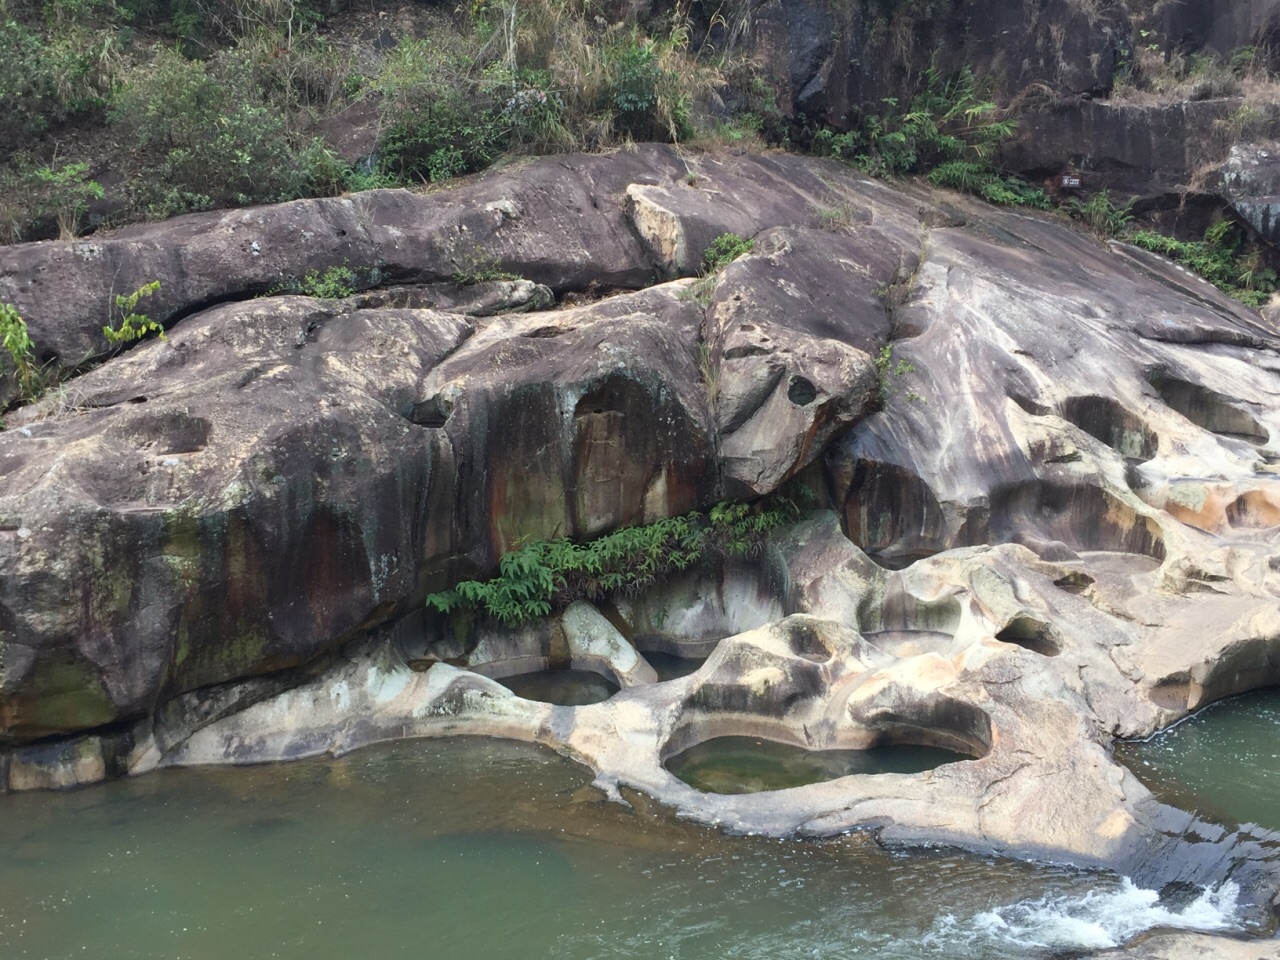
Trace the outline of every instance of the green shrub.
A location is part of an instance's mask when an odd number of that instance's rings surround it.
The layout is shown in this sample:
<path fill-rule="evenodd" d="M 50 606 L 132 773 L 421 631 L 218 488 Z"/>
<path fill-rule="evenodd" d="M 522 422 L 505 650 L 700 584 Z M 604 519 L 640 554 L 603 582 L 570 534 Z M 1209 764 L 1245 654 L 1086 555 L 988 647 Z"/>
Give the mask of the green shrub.
<path fill-rule="evenodd" d="M 1069 215 L 1085 224 L 1096 234 L 1108 237 L 1120 235 L 1127 228 L 1133 219 L 1132 209 L 1133 200 L 1121 207 L 1115 204 L 1106 188 L 1091 195 L 1088 199 L 1083 201 L 1078 198 L 1071 198 L 1066 208 Z"/>
<path fill-rule="evenodd" d="M 386 126 L 377 146 L 382 171 L 401 179 L 438 182 L 488 166 L 506 147 L 510 125 L 494 92 L 470 80 L 467 62 L 425 40 L 402 42 L 390 56 L 372 90 L 382 96 L 382 115 Z"/>
<path fill-rule="evenodd" d="M 13 364 L 20 397 L 25 401 L 29 402 L 37 398 L 42 391 L 41 372 L 35 361 L 34 345 L 24 320 L 12 305 L 0 303 L 0 339 Z"/>
<path fill-rule="evenodd" d="M 899 111 L 896 97 L 883 100 L 886 109 L 881 114 L 866 114 L 858 128 L 842 133 L 821 129 L 812 138 L 818 151 L 846 161 L 876 176 L 922 174 L 951 161 L 962 160 L 989 164 L 1000 144 L 1016 133 L 1016 121 L 1002 115 L 991 98 L 989 82 L 978 78 L 968 66 L 947 80 L 932 64 L 923 74 L 922 84 L 905 113 Z"/>
<path fill-rule="evenodd" d="M 971 160 L 953 160 L 940 165 L 929 172 L 927 177 L 933 184 L 977 195 L 990 202 L 1001 205 L 1030 207 L 1038 209 L 1052 209 L 1053 203 L 1042 189 L 1032 186 L 1020 178 L 1000 173 L 990 163 Z"/>
<path fill-rule="evenodd" d="M 111 125 L 133 148 L 142 168 L 129 186 L 129 201 L 134 215 L 159 218 L 190 211 L 291 199 L 308 194 L 308 173 L 289 141 L 281 113 L 261 100 L 246 62 L 232 55 L 219 56 L 209 63 L 187 60 L 175 51 L 160 51 L 154 63 L 122 88 L 111 109 Z"/>
<path fill-rule="evenodd" d="M 151 281 L 131 293 L 116 295 L 114 299 L 116 316 L 103 329 L 103 333 L 110 344 L 119 346 L 136 340 L 140 340 L 153 333 L 162 341 L 167 339 L 163 327 L 148 316 L 136 312 L 139 301 L 158 292 L 161 286 L 160 281 Z"/>
<path fill-rule="evenodd" d="M 338 196 L 343 194 L 398 186 L 402 184 L 401 180 L 381 170 L 373 163 L 353 165 L 344 160 L 331 150 L 318 138 L 314 138 L 303 150 L 299 161 L 305 171 L 308 192 L 315 196 Z"/>
<path fill-rule="evenodd" d="M 673 572 L 686 570 L 719 557 L 739 558 L 758 554 L 769 531 L 795 520 L 799 512 L 792 499 L 776 496 L 759 505 L 725 502 L 704 513 L 696 512 L 639 526 L 627 527 L 581 545 L 566 539 L 539 542 L 501 556 L 499 576 L 487 581 L 464 581 L 449 589 L 429 595 L 427 606 L 443 613 L 480 611 L 510 627 L 542 617 L 579 599 L 596 600 L 619 593 L 635 594 Z"/>
<path fill-rule="evenodd" d="M 1240 231 L 1231 220 L 1225 219 L 1211 226 L 1201 241 L 1183 241 L 1149 230 L 1137 231 L 1127 238 L 1136 246 L 1165 256 L 1182 264 L 1229 295 L 1251 306 L 1260 307 L 1278 288 L 1276 271 L 1261 266 L 1261 252 L 1255 248 L 1246 250 Z"/>
<path fill-rule="evenodd" d="M 615 129 L 619 134 L 638 139 L 662 138 L 666 131 L 661 129 L 661 119 L 658 115 L 659 87 L 666 79 L 660 66 L 655 42 L 650 38 L 641 36 L 634 27 L 630 34 L 622 37 L 606 48 L 605 61 L 611 73 L 610 80 L 606 93 L 607 101 L 606 107 L 613 113 Z"/>
<path fill-rule="evenodd" d="M 506 70 L 491 72 L 490 82 L 497 84 L 493 89 L 510 93 L 503 105 L 502 114 L 509 136 L 508 147 L 521 152 L 550 152 L 573 145 L 573 136 L 566 124 L 566 108 L 562 97 L 551 85 L 550 77 L 544 71 L 523 71 L 509 78 Z"/>
<path fill-rule="evenodd" d="M 42 189 L 42 208 L 54 217 L 58 225 L 61 239 L 67 240 L 72 239 L 78 234 L 81 219 L 87 211 L 90 200 L 102 200 L 104 193 L 101 185 L 88 178 L 88 165 L 84 162 L 65 165 L 58 169 L 46 167 L 34 171 L 34 180 Z"/>
<path fill-rule="evenodd" d="M 84 163 L 67 164 L 60 167 L 22 168 L 21 160 L 17 165 L 20 172 L 0 171 L 0 191 L 5 197 L 0 214 L 0 228 L 14 242 L 29 238 L 34 227 L 52 222 L 57 224 L 61 240 L 71 240 L 78 234 L 81 222 L 91 200 L 103 199 L 103 190 L 98 182 L 88 179 L 88 165 Z"/>
<path fill-rule="evenodd" d="M 904 359 L 895 357 L 892 345 L 885 345 L 873 359 L 877 372 L 878 391 L 877 396 L 879 405 L 882 409 L 898 394 L 901 379 L 915 372 L 915 365 Z M 919 400 L 921 396 L 913 390 L 908 390 L 905 397 L 910 400 Z"/>
<path fill-rule="evenodd" d="M 733 233 L 727 233 L 716 237 L 708 247 L 704 256 L 704 274 L 709 275 L 717 272 L 740 257 L 749 254 L 754 246 L 754 240 L 742 237 Z"/>
<path fill-rule="evenodd" d="M 113 32 L 75 24 L 65 25 L 45 36 L 9 16 L 7 4 L 0 0 L 0 127 L 0 156 L 11 153 L 26 141 L 73 117 L 101 110 L 110 98 L 120 64 L 119 42 Z"/>

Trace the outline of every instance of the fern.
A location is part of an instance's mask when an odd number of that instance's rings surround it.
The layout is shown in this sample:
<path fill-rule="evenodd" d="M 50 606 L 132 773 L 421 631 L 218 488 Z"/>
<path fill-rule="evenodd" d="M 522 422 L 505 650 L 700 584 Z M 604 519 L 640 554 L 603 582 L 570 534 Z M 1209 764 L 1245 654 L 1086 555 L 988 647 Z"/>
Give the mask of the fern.
<path fill-rule="evenodd" d="M 564 538 L 534 543 L 500 557 L 498 576 L 486 581 L 469 580 L 427 596 L 428 607 L 442 614 L 478 611 L 510 627 L 542 618 L 578 599 L 598 600 L 618 593 L 635 594 L 673 572 L 685 571 L 719 557 L 736 559 L 758 557 L 770 532 L 798 518 L 799 510 L 793 498 L 777 495 L 757 504 L 723 502 L 709 510 L 621 529 L 588 543 L 576 543 Z"/>

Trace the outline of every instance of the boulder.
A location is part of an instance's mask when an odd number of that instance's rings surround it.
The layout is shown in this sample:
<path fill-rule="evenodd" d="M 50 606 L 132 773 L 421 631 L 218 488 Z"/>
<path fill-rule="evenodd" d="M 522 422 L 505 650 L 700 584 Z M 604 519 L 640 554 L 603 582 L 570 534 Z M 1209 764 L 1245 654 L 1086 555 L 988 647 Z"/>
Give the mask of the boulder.
<path fill-rule="evenodd" d="M 755 59 L 764 66 L 786 117 L 797 120 L 813 119 L 844 129 L 861 109 L 882 110 L 884 98 L 895 98 L 905 107 L 921 74 L 933 65 L 945 76 L 968 66 L 980 75 L 992 75 L 1001 94 L 1006 100 L 1035 85 L 1051 88 L 1059 95 L 1102 95 L 1111 90 L 1119 59 L 1134 30 L 1129 12 L 1119 3 L 1080 4 L 1071 0 L 1048 0 L 1030 7 L 1019 0 L 966 0 L 951 4 L 886 4 L 869 2 L 835 5 L 815 2 L 783 3 L 774 1 L 756 5 L 744 21 L 711 26 L 711 42 L 723 45 L 740 28 Z"/>
<path fill-rule="evenodd" d="M 1026 109 L 1020 114 L 1018 134 L 1001 148 L 1000 160 L 1006 168 L 1036 182 L 1051 179 L 1055 188 L 1058 175 L 1069 172 L 1081 179 L 1081 189 L 1091 193 L 1107 188 L 1119 205 L 1133 198 L 1155 206 L 1168 205 L 1168 198 L 1195 191 L 1195 180 L 1221 162 L 1231 144 L 1220 124 L 1243 105 L 1240 98 L 1146 105 L 1083 100 Z"/>
<path fill-rule="evenodd" d="M 697 189 L 670 176 L 674 153 L 656 148 L 622 157 L 611 174 L 603 157 L 530 164 L 528 182 L 510 170 L 431 198 L 393 192 L 362 196 L 341 207 L 325 200 L 177 221 L 112 241 L 114 268 L 135 278 L 170 265 L 160 280 L 180 316 L 164 342 L 152 340 L 65 384 L 42 403 L 13 412 L 0 439 L 0 738 L 26 740 L 148 716 L 179 693 L 305 664 L 422 601 L 428 591 L 492 570 L 503 552 L 531 538 L 580 537 L 710 506 L 727 494 L 767 494 L 820 456 L 827 439 L 865 413 L 875 376 L 871 358 L 888 325 L 862 274 L 864 310 L 841 328 L 829 301 L 795 302 L 777 323 L 772 294 L 817 279 L 837 286 L 847 267 L 824 265 L 810 239 L 807 258 L 775 251 L 742 274 L 676 282 L 551 310 L 552 290 L 529 279 L 397 286 L 330 301 L 276 294 L 199 309 L 209 276 L 227 290 L 250 290 L 263 274 L 250 253 L 242 277 L 229 264 L 229 246 L 276 225 L 358 209 L 390 275 L 411 276 L 410 262 L 447 264 L 459 236 L 560 289 L 641 285 L 656 274 L 623 204 L 628 189 L 666 181 L 673 227 L 683 235 L 806 221 L 818 202 L 839 202 L 861 211 L 883 275 L 896 248 L 917 243 L 911 205 L 830 165 L 789 158 L 702 160 Z M 0 258 L 38 333 L 92 336 L 84 291 L 103 263 L 78 257 L 76 244 L 43 243 L 7 249 Z M 722 362 L 707 312 L 721 300 L 751 312 L 771 362 L 786 371 L 778 397 L 736 409 L 726 430 L 714 408 Z M 34 299 L 44 273 L 66 262 L 65 299 Z M 276 266 L 314 262 L 305 243 L 270 245 Z M 203 260 L 220 250 L 203 276 L 173 264 Z M 614 185 L 594 195 L 587 167 Z"/>
<path fill-rule="evenodd" d="M 1218 169 L 1221 193 L 1230 203 L 1237 216 L 1252 227 L 1262 239 L 1274 246 L 1280 246 L 1280 142 L 1270 141 L 1259 144 L 1238 144 L 1233 146 L 1225 162 Z"/>

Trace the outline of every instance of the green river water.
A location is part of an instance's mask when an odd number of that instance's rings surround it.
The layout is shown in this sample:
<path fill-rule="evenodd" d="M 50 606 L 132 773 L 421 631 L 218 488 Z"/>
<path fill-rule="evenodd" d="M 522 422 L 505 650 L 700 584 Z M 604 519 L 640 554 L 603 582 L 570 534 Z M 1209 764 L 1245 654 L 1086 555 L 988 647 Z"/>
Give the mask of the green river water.
<path fill-rule="evenodd" d="M 599 799 L 587 770 L 533 745 L 477 738 L 411 741 L 361 750 L 346 757 L 256 767 L 171 770 L 72 792 L 0 796 L 0 957 L 201 960 L 379 960 L 383 958 L 708 960 L 712 958 L 982 958 L 1048 956 L 1061 949 L 1106 947 L 1154 925 L 1228 929 L 1236 922 L 1230 890 L 1208 894 L 1173 911 L 1119 877 L 938 851 L 888 852 L 863 834 L 809 843 L 731 836 L 675 819 L 642 796 L 631 809 Z"/>
<path fill-rule="evenodd" d="M 1227 824 L 1251 823 L 1280 832 L 1280 689 L 1268 689 L 1213 704 L 1191 718 L 1146 741 L 1117 744 L 1116 755 L 1161 798 L 1172 805 L 1197 812 L 1208 819 Z"/>

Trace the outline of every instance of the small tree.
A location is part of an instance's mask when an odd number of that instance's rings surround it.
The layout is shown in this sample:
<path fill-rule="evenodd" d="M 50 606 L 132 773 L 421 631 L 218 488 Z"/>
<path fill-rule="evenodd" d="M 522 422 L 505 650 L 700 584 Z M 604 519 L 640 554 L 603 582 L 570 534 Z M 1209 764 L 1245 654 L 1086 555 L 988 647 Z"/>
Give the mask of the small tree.
<path fill-rule="evenodd" d="M 153 281 L 140 287 L 132 293 L 117 295 L 114 301 L 118 316 L 116 325 L 109 324 L 103 327 L 103 334 L 112 345 L 120 345 L 144 338 L 154 332 L 162 342 L 167 339 L 162 326 L 146 315 L 137 313 L 136 309 L 140 300 L 158 292 L 161 285 L 159 281 Z"/>
<path fill-rule="evenodd" d="M 35 363 L 33 342 L 30 337 L 25 321 L 11 304 L 0 304 L 0 338 L 13 363 L 21 397 L 27 401 L 34 400 L 40 391 L 40 372 Z"/>
<path fill-rule="evenodd" d="M 87 178 L 88 164 L 81 162 L 66 165 L 58 169 L 47 167 L 36 170 L 33 175 L 34 185 L 42 193 L 38 209 L 45 215 L 52 215 L 57 223 L 61 240 L 72 240 L 78 235 L 81 219 L 88 210 L 89 201 L 103 199 L 104 191 L 100 184 Z"/>

